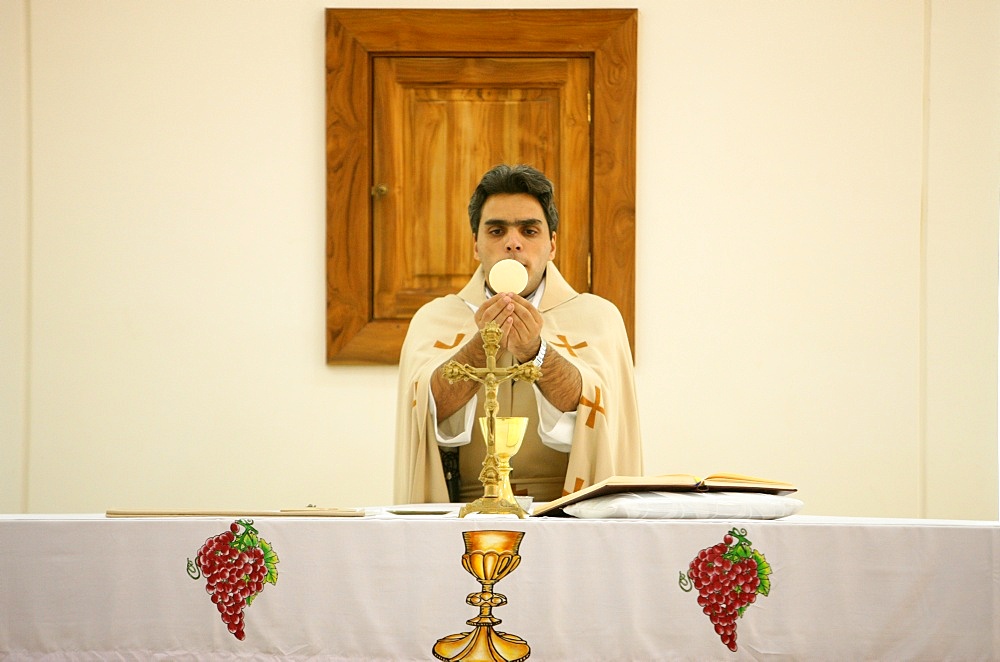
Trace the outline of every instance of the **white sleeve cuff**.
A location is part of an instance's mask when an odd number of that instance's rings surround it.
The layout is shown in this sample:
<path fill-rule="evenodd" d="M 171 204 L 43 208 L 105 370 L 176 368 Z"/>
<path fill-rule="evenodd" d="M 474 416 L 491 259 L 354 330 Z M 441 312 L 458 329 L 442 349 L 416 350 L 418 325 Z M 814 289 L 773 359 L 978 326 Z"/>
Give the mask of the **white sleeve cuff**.
<path fill-rule="evenodd" d="M 428 405 L 431 414 L 437 442 L 442 447 L 457 447 L 468 444 L 472 437 L 472 428 L 478 401 L 478 395 L 474 395 L 464 407 L 443 421 L 439 422 L 435 402 L 432 392 L 429 388 L 428 393 L 429 400 Z"/>
<path fill-rule="evenodd" d="M 533 384 L 539 415 L 538 431 L 542 443 L 556 451 L 568 453 L 571 449 L 577 414 L 576 410 L 568 412 L 563 412 L 550 403 L 542 394 L 537 385 Z"/>

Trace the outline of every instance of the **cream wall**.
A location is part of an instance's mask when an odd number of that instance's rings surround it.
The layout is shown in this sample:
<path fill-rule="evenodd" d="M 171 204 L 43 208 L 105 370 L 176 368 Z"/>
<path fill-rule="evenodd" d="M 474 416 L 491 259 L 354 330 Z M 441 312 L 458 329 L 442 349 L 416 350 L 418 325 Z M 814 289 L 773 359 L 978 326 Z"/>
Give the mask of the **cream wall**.
<path fill-rule="evenodd" d="M 1000 6 L 997 2 L 651 1 L 550 3 L 546 7 L 639 7 L 637 370 L 647 473 L 728 470 L 773 476 L 799 483 L 808 514 L 997 518 L 997 270 L 1000 175 Z M 395 367 L 329 367 L 324 364 L 324 139 L 323 2 L 244 3 L 215 0 L 0 0 L 0 411 L 0 512 L 91 512 L 111 508 L 258 508 L 385 503 L 391 500 Z M 353 2 L 337 6 L 420 7 L 419 2 Z M 445 8 L 499 6 L 486 0 L 436 5 Z"/>
<path fill-rule="evenodd" d="M 24 3 L 1 0 L 0 5 L 0 154 L 0 512 L 20 512 L 24 504 L 23 496 L 25 481 L 24 449 L 27 437 L 27 325 L 28 303 L 27 290 L 28 264 L 27 260 L 29 219 L 28 198 L 28 155 L 27 52 L 25 24 L 26 16 Z"/>

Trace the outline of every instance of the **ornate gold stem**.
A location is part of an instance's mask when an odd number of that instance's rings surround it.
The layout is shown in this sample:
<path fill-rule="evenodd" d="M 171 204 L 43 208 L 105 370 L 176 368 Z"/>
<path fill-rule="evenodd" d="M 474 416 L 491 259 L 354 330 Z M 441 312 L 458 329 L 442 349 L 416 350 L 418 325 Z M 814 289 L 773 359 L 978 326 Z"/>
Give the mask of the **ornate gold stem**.
<path fill-rule="evenodd" d="M 474 626 L 473 630 L 446 636 L 438 640 L 432 651 L 435 657 L 441 660 L 452 661 L 463 660 L 471 662 L 519 662 L 530 657 L 530 647 L 525 640 L 515 635 L 498 631 L 493 628 L 503 621 L 492 615 L 492 609 L 507 603 L 506 596 L 493 592 L 494 585 L 518 566 L 520 561 L 518 549 L 525 532 L 486 530 L 463 532 L 466 551 L 462 558 L 463 567 L 480 582 L 482 590 L 467 596 L 467 603 L 480 609 L 479 615 L 465 622 Z"/>

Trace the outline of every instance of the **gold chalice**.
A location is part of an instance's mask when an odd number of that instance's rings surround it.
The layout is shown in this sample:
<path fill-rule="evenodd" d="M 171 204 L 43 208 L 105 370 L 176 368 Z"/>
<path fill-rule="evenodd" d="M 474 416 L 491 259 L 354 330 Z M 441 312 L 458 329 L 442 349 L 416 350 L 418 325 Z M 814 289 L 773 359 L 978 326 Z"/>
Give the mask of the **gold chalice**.
<path fill-rule="evenodd" d="M 525 532 L 493 530 L 463 532 L 465 551 L 462 557 L 462 566 L 480 582 L 482 591 L 469 594 L 466 601 L 469 605 L 479 608 L 479 615 L 465 622 L 469 625 L 475 626 L 473 630 L 447 636 L 438 640 L 432 651 L 436 658 L 447 661 L 464 660 L 483 662 L 516 662 L 527 659 L 530 655 L 530 648 L 526 641 L 515 635 L 498 631 L 493 627 L 503 622 L 492 614 L 492 609 L 508 603 L 506 597 L 493 591 L 494 585 L 514 570 L 521 562 L 518 549 Z"/>
<path fill-rule="evenodd" d="M 529 420 L 527 417 L 497 417 L 495 431 L 495 450 L 498 462 L 498 469 L 500 476 L 500 498 L 504 505 L 511 504 L 519 506 L 512 491 L 510 480 L 510 475 L 512 471 L 510 460 L 519 450 L 522 444 Z M 479 421 L 485 439 L 488 435 L 488 417 L 480 417 Z"/>
<path fill-rule="evenodd" d="M 485 416 L 479 418 L 480 424 L 487 450 L 480 479 L 484 486 L 484 496 L 462 507 L 459 514 L 461 518 L 470 513 L 499 514 L 514 514 L 521 518 L 527 515 L 514 496 L 509 477 L 511 472 L 510 459 L 521 447 L 529 419 L 525 417 L 493 417 Z M 490 431 L 491 421 L 495 429 Z"/>
<path fill-rule="evenodd" d="M 486 455 L 479 478 L 484 487 L 484 495 L 475 501 L 464 505 L 459 512 L 459 518 L 472 513 L 497 514 L 515 514 L 522 519 L 526 513 L 514 498 L 509 486 L 509 458 L 519 449 L 526 427 L 527 419 L 496 417 L 499 407 L 497 395 L 499 383 L 509 380 L 523 381 L 533 383 L 543 376 L 540 368 L 532 362 L 501 369 L 495 363 L 502 333 L 496 321 L 489 321 L 481 331 L 487 363 L 486 368 L 478 368 L 452 360 L 442 367 L 442 374 L 449 383 L 460 381 L 475 381 L 483 384 L 485 392 L 484 410 L 487 416 L 480 419 L 486 444 Z M 506 473 L 501 477 L 501 462 L 498 456 L 498 433 L 505 437 L 506 467 Z M 506 424 L 502 422 L 523 420 L 523 423 Z M 506 480 L 506 494 L 502 491 Z"/>

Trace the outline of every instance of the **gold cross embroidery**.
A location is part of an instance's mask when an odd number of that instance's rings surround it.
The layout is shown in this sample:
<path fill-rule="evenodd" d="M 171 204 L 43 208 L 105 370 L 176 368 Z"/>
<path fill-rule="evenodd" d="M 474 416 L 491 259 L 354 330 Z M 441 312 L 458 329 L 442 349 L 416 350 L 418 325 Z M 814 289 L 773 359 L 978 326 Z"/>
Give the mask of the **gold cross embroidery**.
<path fill-rule="evenodd" d="M 574 350 L 583 348 L 588 346 L 586 340 L 575 345 L 571 344 L 567 337 L 564 335 L 556 335 L 563 342 L 559 343 L 553 343 L 553 346 L 564 348 L 572 356 L 578 356 Z"/>
<path fill-rule="evenodd" d="M 452 349 L 459 345 L 460 342 L 464 339 L 465 335 L 464 333 L 458 333 L 455 338 L 454 342 L 450 345 L 444 343 L 439 340 L 435 341 L 433 347 L 437 349 Z"/>
<path fill-rule="evenodd" d="M 417 396 L 416 398 L 418 385 L 416 381 L 413 383 L 413 387 L 414 395 L 411 405 L 411 407 L 416 407 L 417 403 Z"/>
<path fill-rule="evenodd" d="M 597 413 L 607 414 L 603 406 L 601 406 L 601 391 L 600 387 L 595 387 L 596 391 L 596 396 L 594 401 L 588 400 L 585 396 L 581 396 L 580 404 L 592 407 L 591 411 L 587 419 L 586 424 L 589 428 L 594 428 Z"/>

